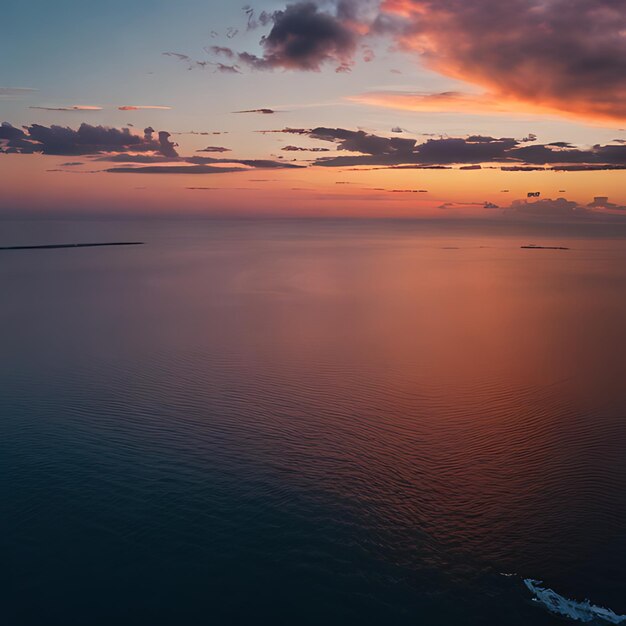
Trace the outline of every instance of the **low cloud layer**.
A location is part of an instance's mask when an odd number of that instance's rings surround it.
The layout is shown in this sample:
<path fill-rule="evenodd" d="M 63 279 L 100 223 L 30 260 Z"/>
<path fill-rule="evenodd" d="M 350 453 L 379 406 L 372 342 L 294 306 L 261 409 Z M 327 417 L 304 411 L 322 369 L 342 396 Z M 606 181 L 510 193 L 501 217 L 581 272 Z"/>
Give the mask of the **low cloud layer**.
<path fill-rule="evenodd" d="M 553 218 L 586 218 L 609 214 L 617 215 L 621 212 L 626 212 L 626 207 L 609 202 L 609 197 L 597 197 L 591 202 L 587 204 L 581 204 L 577 202 L 569 200 L 563 197 L 553 199 L 540 199 L 535 201 L 519 200 L 514 201 L 507 209 L 518 214 L 534 217 Z"/>
<path fill-rule="evenodd" d="M 94 126 L 84 123 L 77 129 L 53 125 L 49 127 L 36 124 L 19 128 L 5 122 L 0 125 L 0 154 L 41 154 L 53 156 L 80 156 L 91 157 L 91 162 L 119 163 L 121 165 L 104 170 L 109 172 L 118 173 L 179 174 L 222 173 L 260 169 L 296 169 L 304 166 L 268 159 L 247 159 L 201 156 L 179 156 L 176 144 L 171 141 L 171 134 L 166 131 L 156 131 L 151 127 L 147 127 L 142 135 L 131 132 L 128 128 L 119 129 L 100 126 Z M 217 146 L 209 146 L 197 152 L 214 153 L 230 152 L 228 148 Z"/>
<path fill-rule="evenodd" d="M 626 145 L 619 143 L 581 148 L 562 142 L 547 144 L 533 144 L 534 136 L 521 139 L 507 138 L 498 138 L 476 135 L 463 138 L 447 138 L 429 139 L 419 145 L 415 139 L 381 136 L 364 132 L 337 128 L 319 127 L 311 130 L 286 128 L 282 132 L 289 134 L 305 135 L 311 138 L 336 144 L 336 150 L 360 153 L 356 155 L 324 157 L 318 159 L 314 164 L 327 167 L 368 166 L 422 166 L 477 165 L 483 163 L 503 163 L 502 167 L 514 171 L 528 168 L 568 170 L 595 169 L 626 169 Z"/>

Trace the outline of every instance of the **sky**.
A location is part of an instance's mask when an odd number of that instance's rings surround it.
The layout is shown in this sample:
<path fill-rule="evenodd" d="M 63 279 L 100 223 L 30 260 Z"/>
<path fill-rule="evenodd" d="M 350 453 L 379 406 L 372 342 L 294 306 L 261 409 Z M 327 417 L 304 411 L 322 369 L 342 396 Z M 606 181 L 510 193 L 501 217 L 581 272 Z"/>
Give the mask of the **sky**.
<path fill-rule="evenodd" d="M 624 0 L 325 0 L 286 3 L 258 0 L 247 5 L 215 0 L 143 0 L 88 3 L 71 0 L 30 0 L 2 6 L 3 35 L 0 45 L 0 217 L 33 216 L 331 216 L 476 217 L 610 222 L 626 219 L 626 7 Z"/>

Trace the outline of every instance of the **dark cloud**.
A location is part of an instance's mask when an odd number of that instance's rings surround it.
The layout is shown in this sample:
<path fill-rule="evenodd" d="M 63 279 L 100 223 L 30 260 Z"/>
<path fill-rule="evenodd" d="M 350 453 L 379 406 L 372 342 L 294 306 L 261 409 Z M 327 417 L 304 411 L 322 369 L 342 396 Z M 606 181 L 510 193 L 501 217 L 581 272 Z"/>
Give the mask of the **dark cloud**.
<path fill-rule="evenodd" d="M 235 54 L 238 62 L 256 70 L 270 70 L 275 68 L 292 69 L 308 71 L 319 71 L 324 64 L 330 63 L 342 69 L 350 68 L 360 35 L 347 18 L 348 14 L 354 15 L 354 8 L 348 8 L 351 3 L 339 2 L 334 12 L 321 11 L 316 3 L 306 1 L 287 5 L 285 9 L 265 16 L 264 21 L 273 23 L 269 33 L 260 40 L 264 55 L 259 56 L 245 52 Z"/>
<path fill-rule="evenodd" d="M 120 167 L 110 168 L 105 171 L 112 173 L 154 174 L 220 174 L 247 171 L 246 169 L 234 167 L 221 167 L 206 165 L 165 165 L 161 166 L 155 165 L 156 166 L 134 167 Z"/>
<path fill-rule="evenodd" d="M 0 127 L 0 140 L 15 140 L 26 139 L 26 134 L 20 129 L 14 127 L 9 123 L 3 121 Z"/>
<path fill-rule="evenodd" d="M 156 131 L 151 127 L 144 128 L 143 136 L 131 133 L 128 128 L 119 129 L 83 124 L 76 130 L 67 127 L 55 126 L 47 127 L 35 124 L 20 129 L 3 122 L 0 126 L 0 153 L 39 153 L 50 155 L 76 155 L 91 156 L 93 161 L 124 164 L 104 170 L 113 173 L 180 174 L 226 173 L 259 169 L 292 169 L 304 167 L 296 164 L 265 159 L 242 159 L 201 156 L 180 157 L 168 131 Z M 210 146 L 201 152 L 227 152 L 227 148 Z"/>
<path fill-rule="evenodd" d="M 575 164 L 571 165 L 553 165 L 550 169 L 557 171 L 566 171 L 570 172 L 585 171 L 616 170 L 621 170 L 626 169 L 626 164 L 596 164 L 598 165 L 590 164 Z"/>
<path fill-rule="evenodd" d="M 198 152 L 213 153 L 219 153 L 230 152 L 231 150 L 227 148 L 219 146 L 207 146 L 207 147 L 201 150 L 196 151 Z"/>
<path fill-rule="evenodd" d="M 327 152 L 331 150 L 329 148 L 313 147 L 301 147 L 290 145 L 288 145 L 281 148 L 282 151 L 295 152 Z"/>
<path fill-rule="evenodd" d="M 566 171 L 574 171 L 588 169 L 626 169 L 626 144 L 595 145 L 586 149 L 574 147 L 564 142 L 555 142 L 551 144 L 527 144 L 527 139 L 500 138 L 478 135 L 461 138 L 443 137 L 435 139 L 431 138 L 419 144 L 414 139 L 381 136 L 369 133 L 338 128 L 319 127 L 312 129 L 300 129 L 286 128 L 281 132 L 307 136 L 313 139 L 335 143 L 338 151 L 347 151 L 360 154 L 349 156 L 320 157 L 314 164 L 327 167 L 372 166 L 417 167 L 431 166 L 435 167 L 457 165 L 474 169 L 485 163 L 502 163 L 502 169 L 509 171 L 528 171 L 545 168 Z"/>
<path fill-rule="evenodd" d="M 265 115 L 269 115 L 277 113 L 275 110 L 267 108 L 258 108 L 260 109 L 243 110 L 237 111 L 232 112 L 235 113 L 240 114 L 247 113 L 256 113 Z"/>
<path fill-rule="evenodd" d="M 128 128 L 119 129 L 100 126 L 94 126 L 84 123 L 77 129 L 55 125 L 49 127 L 37 124 L 24 127 L 24 130 L 17 129 L 4 122 L 0 128 L 0 152 L 39 153 L 50 155 L 95 155 L 107 153 L 142 152 L 153 152 L 173 159 L 178 156 L 173 143 L 169 141 L 169 133 L 162 131 L 158 134 L 158 141 L 153 138 L 154 129 L 148 128 L 142 136 L 131 133 Z"/>
<path fill-rule="evenodd" d="M 341 150 L 381 156 L 386 155 L 391 157 L 395 156 L 401 160 L 401 155 L 406 155 L 412 153 L 417 140 L 394 137 L 388 138 L 360 131 L 355 131 L 338 128 L 319 127 L 303 133 L 300 129 L 285 129 L 284 132 L 296 134 L 308 134 L 311 138 L 326 141 L 337 143 L 337 149 Z"/>
<path fill-rule="evenodd" d="M 527 172 L 534 171 L 543 171 L 547 168 L 538 166 L 503 166 L 500 168 L 502 171 L 515 172 L 519 172 L 523 171 Z"/>
<path fill-rule="evenodd" d="M 178 156 L 175 148 L 177 144 L 172 143 L 169 139 L 171 135 L 166 131 L 160 131 L 158 134 L 159 139 L 160 153 L 167 157 L 174 158 Z"/>

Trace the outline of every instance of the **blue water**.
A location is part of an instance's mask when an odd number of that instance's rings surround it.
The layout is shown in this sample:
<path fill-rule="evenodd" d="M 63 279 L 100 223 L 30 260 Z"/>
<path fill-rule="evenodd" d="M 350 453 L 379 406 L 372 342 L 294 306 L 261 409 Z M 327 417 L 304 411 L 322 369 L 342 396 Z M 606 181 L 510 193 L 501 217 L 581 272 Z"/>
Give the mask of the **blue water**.
<path fill-rule="evenodd" d="M 147 245 L 136 247 L 0 252 L 0 623 L 7 626 L 156 626 L 221 624 L 541 625 L 568 622 L 534 599 L 523 579 L 539 580 L 560 596 L 625 614 L 626 552 L 626 231 L 428 224 L 416 222 L 250 221 L 0 222 L 0 245 L 139 240 Z M 527 243 L 567 245 L 568 251 L 520 250 Z"/>

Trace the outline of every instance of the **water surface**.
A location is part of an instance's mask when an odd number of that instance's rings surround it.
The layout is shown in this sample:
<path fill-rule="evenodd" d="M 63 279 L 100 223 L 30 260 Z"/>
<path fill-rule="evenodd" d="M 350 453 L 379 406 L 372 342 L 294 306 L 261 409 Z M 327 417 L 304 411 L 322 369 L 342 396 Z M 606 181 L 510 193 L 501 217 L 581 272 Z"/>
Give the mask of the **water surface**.
<path fill-rule="evenodd" d="M 537 579 L 564 596 L 626 613 L 626 498 L 626 239 L 617 231 L 544 228 L 460 227 L 412 222 L 268 221 L 0 222 L 0 246 L 126 240 L 147 242 L 136 248 L 5 251 L 0 256 L 0 531 L 2 622 L 10 626 L 263 624 L 518 625 L 563 623 L 532 600 L 523 578 Z M 570 250 L 521 250 L 528 244 L 569 246 Z"/>

